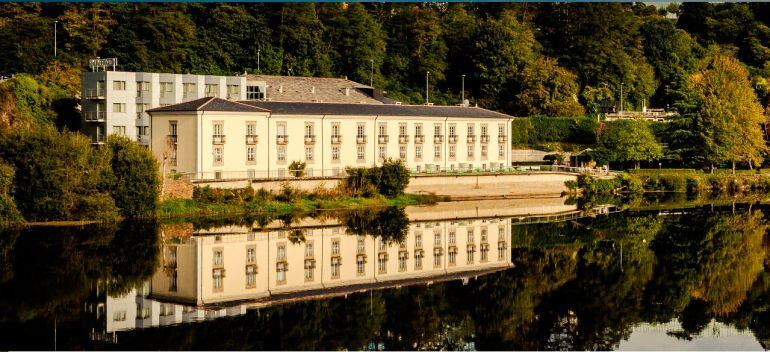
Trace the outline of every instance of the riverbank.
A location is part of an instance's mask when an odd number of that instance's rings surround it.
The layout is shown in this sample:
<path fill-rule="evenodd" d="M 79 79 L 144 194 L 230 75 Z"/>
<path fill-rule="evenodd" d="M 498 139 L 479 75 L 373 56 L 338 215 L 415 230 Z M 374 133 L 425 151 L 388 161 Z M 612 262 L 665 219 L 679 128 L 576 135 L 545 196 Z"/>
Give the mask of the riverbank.
<path fill-rule="evenodd" d="M 692 169 L 648 169 L 646 170 L 632 170 L 628 172 L 618 174 L 616 178 L 596 178 L 582 174 L 576 182 L 567 182 L 568 193 L 599 194 L 639 193 L 658 192 L 676 192 L 696 194 L 706 192 L 727 193 L 750 192 L 770 192 L 770 172 L 763 170 L 740 170 L 733 175 L 731 170 L 717 170 L 713 173 Z"/>
<path fill-rule="evenodd" d="M 248 199 L 234 197 L 219 199 L 210 199 L 203 197 L 196 197 L 192 199 L 169 199 L 161 203 L 158 214 L 159 218 L 172 218 L 202 216 L 206 217 L 264 213 L 276 216 L 287 214 L 310 214 L 318 211 L 331 210 L 351 210 L 376 207 L 424 205 L 432 205 L 447 199 L 430 194 L 406 194 L 393 198 L 388 198 L 383 196 L 367 197 L 328 197 L 310 194 L 297 197 L 293 199 L 277 199 L 269 197 Z"/>

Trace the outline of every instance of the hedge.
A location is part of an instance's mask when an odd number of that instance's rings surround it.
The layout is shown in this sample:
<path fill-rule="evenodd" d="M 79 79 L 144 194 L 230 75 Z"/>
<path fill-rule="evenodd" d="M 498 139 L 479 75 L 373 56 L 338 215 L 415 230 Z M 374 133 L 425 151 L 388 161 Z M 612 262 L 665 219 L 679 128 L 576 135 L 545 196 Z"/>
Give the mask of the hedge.
<path fill-rule="evenodd" d="M 514 145 L 535 145 L 550 142 L 558 142 L 584 144 L 595 144 L 597 139 L 596 132 L 597 123 L 594 119 L 587 117 L 554 117 L 536 116 L 534 117 L 519 118 L 513 120 L 512 125 L 511 140 Z"/>

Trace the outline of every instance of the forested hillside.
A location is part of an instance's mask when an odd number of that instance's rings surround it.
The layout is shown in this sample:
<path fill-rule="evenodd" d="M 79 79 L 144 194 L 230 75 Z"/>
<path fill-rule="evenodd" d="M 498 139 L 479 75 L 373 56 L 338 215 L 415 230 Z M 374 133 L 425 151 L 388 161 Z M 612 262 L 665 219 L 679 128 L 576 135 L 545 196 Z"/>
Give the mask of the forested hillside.
<path fill-rule="evenodd" d="M 674 106 L 680 101 L 687 78 L 705 64 L 703 58 L 716 54 L 734 56 L 747 66 L 758 99 L 767 106 L 770 50 L 770 5 L 761 3 L 741 4 L 688 3 L 661 8 L 645 4 L 613 3 L 529 3 L 507 4 L 417 3 L 333 3 L 161 4 L 123 3 L 107 4 L 7 3 L 0 6 L 0 74 L 56 74 L 64 80 L 69 68 L 85 68 L 89 57 L 118 57 L 121 70 L 133 70 L 209 74 L 232 74 L 257 71 L 258 52 L 261 73 L 290 75 L 343 76 L 368 84 L 373 64 L 374 85 L 387 91 L 391 97 L 408 102 L 424 102 L 425 73 L 429 71 L 434 103 L 454 104 L 459 102 L 461 75 L 466 75 L 466 96 L 479 105 L 517 115 L 571 116 L 595 113 L 600 106 L 616 104 L 622 84 L 626 108 Z M 58 20 L 58 67 L 53 69 L 54 20 Z"/>

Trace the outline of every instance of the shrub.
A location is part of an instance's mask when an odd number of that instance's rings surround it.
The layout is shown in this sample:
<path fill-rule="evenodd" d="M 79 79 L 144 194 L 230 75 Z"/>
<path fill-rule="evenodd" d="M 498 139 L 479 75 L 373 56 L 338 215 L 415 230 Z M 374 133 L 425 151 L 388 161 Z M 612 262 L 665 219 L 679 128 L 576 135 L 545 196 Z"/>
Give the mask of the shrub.
<path fill-rule="evenodd" d="M 396 197 L 403 194 L 409 182 L 410 175 L 409 171 L 400 160 L 393 160 L 389 159 L 384 161 L 382 166 L 367 168 L 347 168 L 346 170 L 348 175 L 342 183 L 342 188 L 344 192 L 350 195 L 370 197 L 379 194 L 389 197 Z"/>
<path fill-rule="evenodd" d="M 536 145 L 549 142 L 556 142 L 586 144 L 596 144 L 596 121 L 588 117 L 554 117 L 536 116 L 532 117 L 515 119 L 512 122 L 511 140 L 514 145 Z"/>
<path fill-rule="evenodd" d="M 304 162 L 296 161 L 292 161 L 289 166 L 288 169 L 291 175 L 295 177 L 304 177 L 305 175 L 306 163 Z"/>
<path fill-rule="evenodd" d="M 23 219 L 20 212 L 19 212 L 11 195 L 14 173 L 14 168 L 7 164 L 0 162 L 0 227 L 21 222 Z"/>
<path fill-rule="evenodd" d="M 122 215 L 129 218 L 154 215 L 158 207 L 160 186 L 160 178 L 157 161 L 150 151 L 127 138 L 113 135 L 108 139 L 107 146 L 111 155 L 111 174 L 109 191 Z"/>

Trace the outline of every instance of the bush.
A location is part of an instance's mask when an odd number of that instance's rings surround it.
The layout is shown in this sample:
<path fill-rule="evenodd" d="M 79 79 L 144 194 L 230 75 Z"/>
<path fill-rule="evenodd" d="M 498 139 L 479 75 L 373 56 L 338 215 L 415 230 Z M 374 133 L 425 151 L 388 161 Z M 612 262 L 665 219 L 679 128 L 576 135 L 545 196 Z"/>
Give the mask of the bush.
<path fill-rule="evenodd" d="M 296 161 L 292 161 L 289 166 L 288 169 L 291 175 L 295 177 L 304 177 L 305 175 L 306 163 L 304 162 Z"/>
<path fill-rule="evenodd" d="M 158 169 L 158 162 L 149 150 L 132 141 L 127 138 L 113 135 L 108 139 L 107 147 L 111 155 L 110 163 L 112 172 L 109 181 L 110 185 L 109 191 L 122 215 L 129 218 L 154 215 L 158 208 L 160 185 L 160 177 Z"/>
<path fill-rule="evenodd" d="M 513 119 L 512 123 L 511 140 L 514 145 L 536 145 L 551 142 L 555 142 L 585 144 L 596 144 L 596 121 L 588 117 L 554 117 L 536 116 L 533 117 Z"/>
<path fill-rule="evenodd" d="M 404 194 L 404 191 L 408 185 L 410 176 L 409 170 L 405 167 L 402 161 L 389 159 L 384 161 L 382 166 L 367 168 L 346 168 L 348 176 L 342 183 L 342 189 L 349 195 L 369 197 L 379 194 L 392 198 Z"/>
<path fill-rule="evenodd" d="M 0 136 L 0 157 L 15 168 L 13 198 L 19 210 L 27 220 L 34 221 L 91 219 L 108 217 L 115 213 L 115 205 L 102 200 L 101 194 L 108 194 L 109 183 L 105 183 L 105 176 L 111 172 L 109 165 L 110 159 L 103 149 L 94 149 L 86 137 L 73 133 L 60 133 L 52 127 L 42 127 L 34 130 L 22 130 Z M 101 206 L 83 211 L 76 206 L 88 203 L 99 203 Z M 86 198 L 94 197 L 93 201 Z"/>
<path fill-rule="evenodd" d="M 11 194 L 13 184 L 14 170 L 12 166 L 4 163 L 0 163 L 0 227 L 18 223 L 24 220 L 18 210 Z"/>

